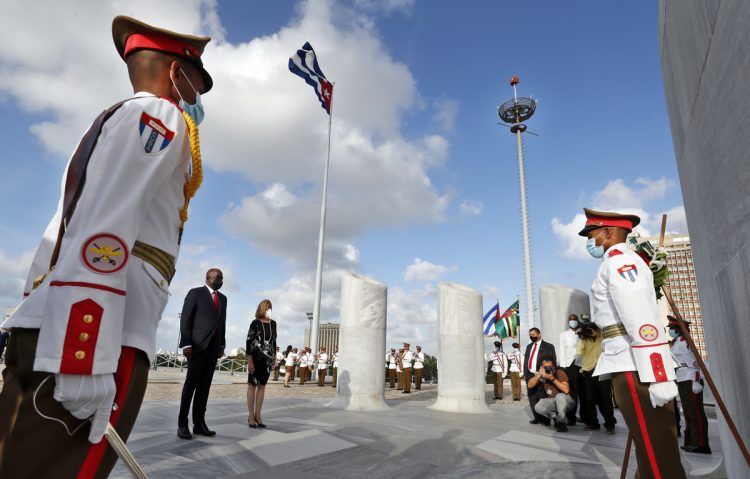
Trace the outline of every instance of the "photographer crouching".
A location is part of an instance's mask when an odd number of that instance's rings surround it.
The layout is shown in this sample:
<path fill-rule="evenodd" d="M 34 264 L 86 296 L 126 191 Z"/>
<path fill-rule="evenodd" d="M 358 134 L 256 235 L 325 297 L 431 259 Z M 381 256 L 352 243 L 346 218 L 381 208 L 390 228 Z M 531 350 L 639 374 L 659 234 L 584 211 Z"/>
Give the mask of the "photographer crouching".
<path fill-rule="evenodd" d="M 537 413 L 548 418 L 555 420 L 555 429 L 559 432 L 567 432 L 567 428 L 566 413 L 575 407 L 576 402 L 569 394 L 570 389 L 567 375 L 562 370 L 558 369 L 554 357 L 547 355 L 540 358 L 541 365 L 538 372 L 529 380 L 527 385 L 530 389 L 536 387 L 538 384 L 542 386 L 543 392 L 543 397 L 537 403 L 534 408 Z"/>

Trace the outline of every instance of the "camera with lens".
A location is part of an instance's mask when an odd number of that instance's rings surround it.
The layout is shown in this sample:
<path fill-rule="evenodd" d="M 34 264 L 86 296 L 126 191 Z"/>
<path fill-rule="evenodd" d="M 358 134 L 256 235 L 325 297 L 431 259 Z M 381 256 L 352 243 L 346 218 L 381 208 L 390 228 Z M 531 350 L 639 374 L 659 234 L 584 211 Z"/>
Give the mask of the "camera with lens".
<path fill-rule="evenodd" d="M 551 374 L 552 372 L 552 367 L 548 366 L 544 366 L 544 370 L 546 374 Z"/>

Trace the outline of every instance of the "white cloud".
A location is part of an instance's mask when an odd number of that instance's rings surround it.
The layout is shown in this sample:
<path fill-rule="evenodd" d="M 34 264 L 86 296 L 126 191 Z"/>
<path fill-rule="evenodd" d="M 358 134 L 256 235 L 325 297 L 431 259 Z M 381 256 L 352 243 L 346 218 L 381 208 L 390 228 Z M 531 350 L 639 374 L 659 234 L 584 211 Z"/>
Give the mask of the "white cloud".
<path fill-rule="evenodd" d="M 455 121 L 459 111 L 459 101 L 444 98 L 435 100 L 435 111 L 433 119 L 445 133 L 452 133 L 455 129 Z"/>
<path fill-rule="evenodd" d="M 478 216 L 482 214 L 483 208 L 483 203 L 476 201 L 469 200 L 465 200 L 460 203 L 459 207 L 461 216 L 465 217 Z"/>
<path fill-rule="evenodd" d="M 647 178 L 639 178 L 634 181 L 634 185 L 629 185 L 622 179 L 611 180 L 603 188 L 592 195 L 592 209 L 603 211 L 613 211 L 626 214 L 633 214 L 641 217 L 641 223 L 635 230 L 642 236 L 651 236 L 659 233 L 661 221 L 661 213 L 648 211 L 649 203 L 664 198 L 670 188 L 674 187 L 674 182 L 665 178 L 654 180 Z M 585 240 L 577 234 L 585 226 L 585 215 L 579 212 L 568 222 L 556 217 L 551 220 L 551 225 L 554 233 L 563 245 L 563 256 L 575 259 L 588 260 L 592 259 L 585 248 Z M 668 210 L 668 231 L 678 231 L 681 226 L 687 227 L 683 205 Z"/>
<path fill-rule="evenodd" d="M 34 251 L 27 251 L 18 256 L 11 256 L 0 249 L 0 299 L 2 308 L 16 306 L 22 299 L 25 280 L 33 259 Z"/>
<path fill-rule="evenodd" d="M 400 347 L 403 342 L 409 342 L 413 351 L 418 344 L 422 346 L 425 353 L 432 355 L 437 354 L 437 314 L 436 303 L 437 291 L 433 285 L 427 284 L 422 288 L 408 291 L 400 288 L 389 289 L 388 306 L 387 347 Z"/>
<path fill-rule="evenodd" d="M 447 273 L 458 270 L 456 266 L 450 267 L 434 264 L 428 261 L 423 260 L 419 258 L 415 258 L 414 262 L 405 268 L 404 273 L 404 280 L 408 282 L 425 282 L 437 280 Z"/>
<path fill-rule="evenodd" d="M 23 111 L 40 115 L 31 129 L 45 149 L 62 159 L 67 158 L 84 130 L 103 107 L 131 94 L 125 66 L 111 42 L 111 21 L 116 14 L 126 14 L 167 29 L 214 36 L 203 58 L 214 79 L 214 89 L 202 98 L 208 115 L 201 127 L 202 152 L 206 167 L 247 179 L 259 193 L 232 200 L 219 220 L 224 230 L 251 243 L 257 251 L 284 259 L 290 278 L 277 287 L 259 293 L 277 297 L 279 313 L 290 316 L 289 326 L 305 322 L 304 313 L 312 308 L 312 277 L 317 249 L 323 163 L 326 155 L 328 119 L 308 85 L 288 71 L 287 59 L 307 40 L 315 47 L 323 71 L 335 84 L 324 280 L 324 319 L 337 317 L 340 272 L 357 270 L 360 257 L 354 241 L 366 231 L 442 221 L 452 195 L 434 186 L 430 173 L 448 159 L 449 143 L 442 135 L 427 131 L 410 138 L 401 133 L 402 115 L 423 104 L 409 67 L 393 59 L 381 41 L 368 12 L 408 11 L 414 0 L 364 1 L 349 7 L 333 0 L 308 0 L 300 3 L 293 19 L 276 33 L 238 43 L 227 42 L 215 0 L 115 1 L 82 0 L 73 6 L 49 0 L 27 4 L 11 3 L 4 5 L 0 23 L 0 96 L 12 98 Z M 185 245 L 172 290 L 174 294 L 159 331 L 160 343 L 171 344 L 182 299 L 186 289 L 201 284 L 207 267 L 223 265 L 229 293 L 240 286 L 231 284 L 232 269 L 240 269 L 230 261 L 209 255 L 205 244 Z M 254 305 L 236 302 L 231 328 L 244 338 L 244 322 L 254 311 Z M 437 102 L 439 125 L 446 130 L 453 123 L 458 106 L 447 100 Z"/>

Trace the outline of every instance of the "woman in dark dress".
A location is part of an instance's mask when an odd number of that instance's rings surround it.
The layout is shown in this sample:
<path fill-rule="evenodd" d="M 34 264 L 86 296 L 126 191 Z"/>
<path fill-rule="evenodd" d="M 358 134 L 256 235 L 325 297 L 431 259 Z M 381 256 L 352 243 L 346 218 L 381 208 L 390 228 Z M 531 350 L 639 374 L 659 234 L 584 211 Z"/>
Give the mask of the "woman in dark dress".
<path fill-rule="evenodd" d="M 248 364 L 248 388 L 247 392 L 248 416 L 248 426 L 252 428 L 265 428 L 266 426 L 261 419 L 261 411 L 265 393 L 265 386 L 274 367 L 277 331 L 276 322 L 271 319 L 272 311 L 271 300 L 265 299 L 259 303 L 256 311 L 255 318 L 250 325 L 246 341 L 246 352 Z"/>

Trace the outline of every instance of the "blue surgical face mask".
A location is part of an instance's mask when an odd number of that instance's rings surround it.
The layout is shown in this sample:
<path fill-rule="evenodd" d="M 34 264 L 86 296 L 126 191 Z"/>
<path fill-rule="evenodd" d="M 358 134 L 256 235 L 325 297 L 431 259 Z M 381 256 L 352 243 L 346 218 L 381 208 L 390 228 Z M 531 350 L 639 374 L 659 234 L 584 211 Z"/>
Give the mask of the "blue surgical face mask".
<path fill-rule="evenodd" d="M 572 329 L 576 329 L 578 326 L 578 321 L 576 320 L 569 320 L 568 323 L 570 328 Z"/>
<path fill-rule="evenodd" d="M 679 336 L 678 332 L 672 329 L 669 329 L 669 335 L 674 339 L 675 339 Z"/>
<path fill-rule="evenodd" d="M 602 258 L 604 254 L 604 248 L 602 245 L 598 246 L 596 244 L 596 239 L 601 233 L 601 232 L 594 237 L 588 239 L 586 244 L 586 248 L 590 255 L 596 258 Z"/>
<path fill-rule="evenodd" d="M 192 118 L 196 125 L 200 125 L 206 115 L 201 100 L 200 94 L 193 86 L 188 77 L 182 69 L 180 70 L 191 88 L 195 93 L 196 100 L 194 104 L 189 104 L 185 101 L 170 74 L 170 77 L 174 86 L 177 91 L 180 98 L 179 106 Z"/>

